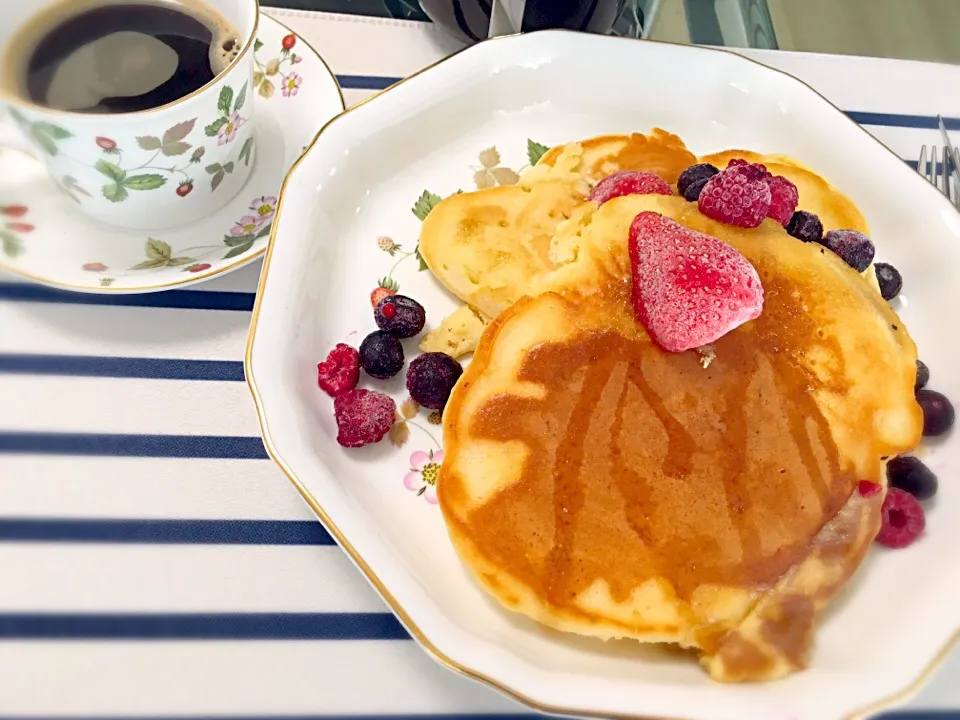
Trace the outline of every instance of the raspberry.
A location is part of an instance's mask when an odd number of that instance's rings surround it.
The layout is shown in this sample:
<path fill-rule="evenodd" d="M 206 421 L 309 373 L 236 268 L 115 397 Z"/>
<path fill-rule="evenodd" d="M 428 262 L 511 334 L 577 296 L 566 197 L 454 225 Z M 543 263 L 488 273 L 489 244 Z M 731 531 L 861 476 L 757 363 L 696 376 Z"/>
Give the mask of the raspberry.
<path fill-rule="evenodd" d="M 864 234 L 855 230 L 843 229 L 829 231 L 825 236 L 822 243 L 824 245 L 857 271 L 861 273 L 865 271 L 873 260 L 875 252 L 875 248 L 871 240 Z"/>
<path fill-rule="evenodd" d="M 359 355 L 356 349 L 348 345 L 340 343 L 329 353 L 325 361 L 318 364 L 318 386 L 329 395 L 335 397 L 352 390 L 357 386 L 359 379 Z"/>
<path fill-rule="evenodd" d="M 741 158 L 734 158 L 730 160 L 729 159 L 727 167 L 745 166 L 749 166 L 752 164 L 745 159 Z M 766 175 L 769 175 L 766 166 L 760 163 L 753 164 L 753 166 L 762 170 Z"/>
<path fill-rule="evenodd" d="M 423 329 L 425 322 L 425 312 L 423 307 L 417 302 L 409 297 L 398 294 L 381 299 L 376 306 L 374 312 L 374 319 L 379 328 L 399 338 L 407 338 L 415 336 Z"/>
<path fill-rule="evenodd" d="M 881 510 L 881 528 L 875 539 L 878 543 L 891 548 L 904 548 L 912 544 L 923 531 L 925 527 L 925 517 L 923 509 L 918 500 L 907 492 L 898 488 L 889 488 Z"/>
<path fill-rule="evenodd" d="M 379 330 L 371 333 L 364 338 L 359 349 L 359 362 L 369 376 L 379 379 L 387 379 L 392 377 L 400 371 L 404 363 L 404 353 L 400 341 L 390 333 Z"/>
<path fill-rule="evenodd" d="M 638 171 L 621 171 L 612 174 L 605 178 L 593 188 L 589 198 L 601 205 L 608 200 L 616 197 L 634 194 L 655 194 L 672 195 L 672 191 L 669 185 L 659 176 L 653 173 Z"/>
<path fill-rule="evenodd" d="M 760 165 L 734 164 L 732 160 L 729 167 L 708 180 L 699 197 L 698 208 L 704 215 L 718 221 L 741 227 L 751 228 L 759 226 L 767 215 L 771 205 L 771 193 L 765 170 Z"/>
<path fill-rule="evenodd" d="M 775 220 L 785 227 L 789 224 L 796 209 L 799 199 L 798 190 L 792 182 L 781 176 L 773 176 L 768 179 L 768 183 L 771 193 L 771 204 L 766 216 Z"/>
<path fill-rule="evenodd" d="M 689 229 L 657 213 L 643 212 L 636 216 L 630 227 L 629 242 L 635 311 L 638 319 L 658 345 L 669 352 L 679 352 L 711 343 L 740 325 L 759 316 L 763 305 L 763 289 L 755 268 L 735 249 L 716 238 Z"/>
<path fill-rule="evenodd" d="M 902 277 L 898 270 L 890 264 L 877 262 L 874 265 L 876 276 L 882 297 L 888 301 L 896 297 L 902 289 L 903 282 Z"/>
<path fill-rule="evenodd" d="M 692 202 L 698 200 L 700 194 L 704 186 L 708 180 L 719 172 L 719 169 L 713 165 L 708 163 L 699 163 L 691 166 L 685 169 L 680 175 L 677 181 L 677 188 L 679 193 L 687 200 Z"/>
<path fill-rule="evenodd" d="M 337 442 L 344 447 L 359 447 L 380 441 L 387 433 L 396 420 L 396 405 L 392 398 L 382 393 L 361 389 L 355 389 L 334 398 L 334 410 L 338 429 Z"/>
<path fill-rule="evenodd" d="M 453 388 L 463 372 L 462 367 L 455 359 L 441 352 L 429 352 L 421 355 L 412 361 L 407 371 L 406 380 L 406 387 L 414 401 L 429 409 L 442 410 L 446 403 Z"/>
<path fill-rule="evenodd" d="M 823 235 L 823 226 L 818 216 L 812 213 L 800 210 L 795 212 L 786 226 L 788 234 L 805 242 L 821 242 Z"/>

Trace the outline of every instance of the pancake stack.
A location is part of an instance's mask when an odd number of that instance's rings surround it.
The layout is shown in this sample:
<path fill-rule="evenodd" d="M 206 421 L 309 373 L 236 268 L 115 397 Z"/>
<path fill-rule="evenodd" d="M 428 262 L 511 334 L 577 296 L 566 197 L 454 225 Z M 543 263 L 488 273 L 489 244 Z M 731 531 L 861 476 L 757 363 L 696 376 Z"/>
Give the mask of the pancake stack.
<path fill-rule="evenodd" d="M 466 193 L 441 202 L 425 220 L 420 249 L 429 267 L 450 291 L 489 318 L 474 356 L 443 413 L 445 459 L 437 487 L 441 510 L 457 552 L 483 587 L 504 606 L 556 629 L 588 636 L 674 643 L 696 651 L 711 678 L 731 682 L 775 679 L 806 666 L 817 615 L 856 570 L 879 528 L 883 493 L 860 493 L 861 480 L 885 486 L 884 459 L 916 447 L 923 418 L 914 398 L 916 348 L 899 318 L 868 281 L 819 244 L 799 242 L 771 219 L 750 230 L 714 222 L 678 196 L 628 195 L 598 205 L 586 199 L 588 188 L 610 173 L 625 169 L 654 170 L 670 183 L 695 159 L 676 137 L 657 130 L 649 136 L 604 136 L 550 151 L 512 187 Z M 730 244 L 753 264 L 765 289 L 763 313 L 718 339 L 708 352 L 667 353 L 654 344 L 633 314 L 627 238 L 631 222 L 640 212 L 654 212 Z M 868 230 L 855 205 L 811 171 L 791 161 L 737 150 L 703 159 L 722 167 L 731 156 L 759 162 L 798 185 L 801 207 L 821 215 L 826 226 Z"/>

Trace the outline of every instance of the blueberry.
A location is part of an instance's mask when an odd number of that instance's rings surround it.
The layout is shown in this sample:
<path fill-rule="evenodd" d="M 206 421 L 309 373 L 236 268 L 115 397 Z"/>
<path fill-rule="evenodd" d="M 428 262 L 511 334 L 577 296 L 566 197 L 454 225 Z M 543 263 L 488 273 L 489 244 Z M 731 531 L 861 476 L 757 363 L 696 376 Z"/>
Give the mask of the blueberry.
<path fill-rule="evenodd" d="M 425 322 L 425 310 L 419 303 L 408 297 L 401 295 L 394 295 L 383 298 L 376 306 L 374 312 L 375 322 L 380 329 L 388 332 L 398 338 L 407 338 L 415 336 L 423 329 Z"/>
<path fill-rule="evenodd" d="M 928 367 L 922 361 L 918 360 L 916 361 L 917 371 L 915 385 L 915 390 L 920 390 L 926 386 L 930 377 L 930 372 Z"/>
<path fill-rule="evenodd" d="M 889 301 L 896 297 L 901 291 L 903 282 L 901 274 L 892 265 L 885 263 L 875 263 L 874 267 L 881 294 L 884 299 Z"/>
<path fill-rule="evenodd" d="M 945 396 L 938 392 L 926 389 L 916 391 L 916 398 L 923 412 L 923 436 L 940 436 L 950 429 L 954 423 L 955 413 L 953 406 Z"/>
<path fill-rule="evenodd" d="M 854 230 L 843 229 L 845 230 L 833 230 L 826 233 L 822 243 L 858 272 L 863 273 L 874 259 L 875 248 L 871 240 L 864 234 Z"/>
<path fill-rule="evenodd" d="M 680 175 L 677 181 L 677 188 L 680 194 L 687 200 L 693 202 L 697 201 L 704 186 L 708 180 L 719 172 L 718 168 L 708 163 L 702 163 L 693 165 L 685 169 Z"/>
<path fill-rule="evenodd" d="M 400 371 L 404 363 L 404 353 L 400 341 L 388 332 L 379 330 L 371 333 L 363 340 L 359 348 L 360 364 L 369 376 L 379 379 L 386 379 L 394 376 Z"/>
<path fill-rule="evenodd" d="M 788 234 L 805 242 L 821 242 L 823 234 L 823 227 L 821 222 L 817 215 L 806 211 L 799 210 L 794 213 L 786 227 Z"/>
<path fill-rule="evenodd" d="M 938 489 L 938 480 L 935 474 L 921 462 L 918 458 L 910 456 L 897 456 L 887 463 L 887 478 L 889 486 L 901 489 L 909 493 L 919 500 L 926 500 L 934 496 Z"/>
<path fill-rule="evenodd" d="M 411 362 L 406 375 L 406 387 L 414 401 L 429 409 L 442 410 L 446 403 L 453 388 L 463 371 L 459 362 L 444 353 L 438 352 L 430 352 L 420 355 Z"/>

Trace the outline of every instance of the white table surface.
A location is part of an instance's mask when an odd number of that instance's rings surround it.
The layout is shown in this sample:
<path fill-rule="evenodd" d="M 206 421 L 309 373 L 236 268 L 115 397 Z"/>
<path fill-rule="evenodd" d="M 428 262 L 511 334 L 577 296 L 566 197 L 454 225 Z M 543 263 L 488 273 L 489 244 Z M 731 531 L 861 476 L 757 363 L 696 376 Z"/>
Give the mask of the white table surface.
<path fill-rule="evenodd" d="M 148 296 L 100 297 L 54 293 L 0 274 L 0 719 L 16 716 L 217 716 L 447 715 L 526 714 L 524 707 L 435 665 L 401 630 L 380 599 L 321 528 L 284 475 L 265 456 L 241 364 L 259 263 L 190 290 Z M 940 143 L 932 122 L 937 112 L 949 117 L 960 142 L 960 93 L 942 91 L 960 86 L 960 68 L 922 63 L 744 50 L 753 58 L 803 78 L 907 160 L 916 159 L 921 144 Z M 267 10 L 317 47 L 341 79 L 348 105 L 455 50 L 458 44 L 432 26 L 394 20 Z M 954 654 L 910 708 L 960 708 L 960 654 Z"/>

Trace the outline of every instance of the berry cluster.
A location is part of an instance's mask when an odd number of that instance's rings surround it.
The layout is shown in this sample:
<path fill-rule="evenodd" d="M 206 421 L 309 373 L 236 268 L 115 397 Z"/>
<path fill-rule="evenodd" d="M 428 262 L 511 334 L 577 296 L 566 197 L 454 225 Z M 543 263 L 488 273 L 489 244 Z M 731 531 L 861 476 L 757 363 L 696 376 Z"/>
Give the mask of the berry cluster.
<path fill-rule="evenodd" d="M 318 366 L 318 386 L 334 399 L 334 411 L 338 429 L 337 441 L 344 447 L 359 447 L 382 440 L 396 420 L 396 405 L 393 399 L 384 393 L 358 388 L 361 368 L 369 377 L 381 380 L 393 378 L 401 371 L 406 361 L 401 340 L 415 336 L 423 330 L 426 318 L 424 307 L 411 298 L 397 294 L 395 290 L 381 284 L 381 293 L 372 299 L 374 320 L 379 329 L 368 334 L 357 349 L 342 343 L 337 345 Z M 432 410 L 442 410 L 462 372 L 462 367 L 456 360 L 442 353 L 424 353 L 411 362 L 406 375 L 406 388 L 415 402 Z"/>

